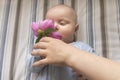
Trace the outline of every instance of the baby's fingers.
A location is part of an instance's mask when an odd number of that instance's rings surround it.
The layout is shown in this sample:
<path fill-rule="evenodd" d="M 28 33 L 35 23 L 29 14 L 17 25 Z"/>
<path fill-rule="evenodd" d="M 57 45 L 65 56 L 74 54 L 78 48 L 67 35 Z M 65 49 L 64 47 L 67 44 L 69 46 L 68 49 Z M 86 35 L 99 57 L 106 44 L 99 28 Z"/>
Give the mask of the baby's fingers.
<path fill-rule="evenodd" d="M 34 66 L 47 65 L 48 64 L 48 60 L 46 58 L 41 60 L 40 60 L 33 63 L 33 67 Z"/>

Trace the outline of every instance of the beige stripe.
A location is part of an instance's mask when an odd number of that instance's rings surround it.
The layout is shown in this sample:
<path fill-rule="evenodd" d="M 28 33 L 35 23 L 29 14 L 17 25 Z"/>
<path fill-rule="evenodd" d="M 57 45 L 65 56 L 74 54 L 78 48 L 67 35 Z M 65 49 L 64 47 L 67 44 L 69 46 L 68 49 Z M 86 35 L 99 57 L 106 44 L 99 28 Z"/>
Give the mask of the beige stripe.
<path fill-rule="evenodd" d="M 95 46 L 94 44 L 96 52 L 102 56 L 102 45 L 101 34 L 102 30 L 101 30 L 100 17 L 101 19 L 100 10 L 100 4 L 99 0 L 93 0 L 93 16 L 94 14 L 93 19 L 94 20 L 93 23 L 94 35 L 94 39 L 95 43 L 94 41 Z"/>
<path fill-rule="evenodd" d="M 77 35 L 78 39 L 79 40 L 80 40 L 86 43 L 87 43 L 87 39 L 86 35 L 87 37 L 86 30 L 86 25 L 87 27 L 86 20 L 86 16 L 87 18 L 86 11 L 87 11 L 86 6 L 86 0 L 77 0 L 76 3 L 76 5 L 75 5 L 78 17 L 79 28 L 78 33 L 78 37 Z"/>
<path fill-rule="evenodd" d="M 30 0 L 22 0 L 21 4 L 21 8 L 19 21 L 18 25 L 19 23 L 18 28 L 17 42 L 16 45 L 16 50 L 15 54 L 16 52 L 15 61 L 14 65 L 15 63 L 14 70 L 14 80 L 24 80 L 25 78 L 25 63 L 26 55 L 28 54 L 27 51 L 28 47 L 27 44 L 28 46 L 29 33 L 29 29 L 32 29 L 30 28 L 31 18 L 31 4 L 32 4 Z"/>
<path fill-rule="evenodd" d="M 107 36 L 108 41 L 107 39 L 108 43 L 108 49 L 109 53 L 108 51 L 108 56 L 110 59 L 114 59 L 118 57 L 116 56 L 113 57 L 113 55 L 117 55 L 120 54 L 120 44 L 119 37 L 118 28 L 119 26 L 117 24 L 117 18 L 118 18 L 116 14 L 117 14 L 116 0 L 110 0 L 112 1 L 106 0 L 106 15 L 105 13 L 106 17 L 106 22 L 107 34 L 108 38 Z"/>
<path fill-rule="evenodd" d="M 33 0 L 20 0 L 22 1 L 20 7 L 20 14 L 19 18 L 15 15 L 19 14 L 17 12 L 18 0 L 11 0 L 10 11 L 11 12 L 6 14 L 8 15 L 5 15 L 5 11 L 6 7 L 8 8 L 6 5 L 6 1 L 10 1 L 8 0 L 1 0 L 0 3 L 0 33 L 1 33 L 6 34 L 2 32 L 5 24 L 3 23 L 7 23 L 5 19 L 5 17 L 9 16 L 8 17 L 8 23 L 7 27 L 6 31 L 7 37 L 6 35 L 5 48 L 4 53 L 0 53 L 0 56 L 4 54 L 5 56 L 3 57 L 4 63 L 2 66 L 3 67 L 2 72 L 2 76 L 1 80 L 9 80 L 10 74 L 13 79 L 14 80 L 24 80 L 25 78 L 25 58 L 29 51 L 29 45 L 31 45 L 34 43 L 29 43 L 31 34 L 30 25 L 32 20 L 36 20 L 43 19 L 47 10 L 48 9 L 57 4 L 59 4 L 63 1 L 65 5 L 66 4 L 70 6 L 71 6 L 75 3 L 75 5 L 74 5 L 78 15 L 78 22 L 80 25 L 80 27 L 78 33 L 78 40 L 80 40 L 86 43 L 88 43 L 88 35 L 86 29 L 87 31 L 87 25 L 86 21 L 87 17 L 87 7 L 88 5 L 86 3 L 87 0 L 37 0 L 37 5 L 36 5 L 32 2 L 36 2 Z M 116 6 L 118 0 L 103 0 L 105 3 L 104 7 L 105 11 L 104 16 L 104 22 L 105 26 L 102 26 L 101 24 L 100 0 L 92 0 L 93 2 L 93 20 L 94 40 L 95 48 L 97 52 L 98 53 L 102 54 L 102 49 L 105 49 L 105 53 L 107 51 L 106 55 L 111 59 L 118 61 L 120 61 L 120 42 L 119 38 L 120 36 L 118 30 L 120 22 L 120 21 L 116 21 L 118 20 L 120 16 L 118 18 L 118 9 L 117 4 Z M 102 46 L 102 36 L 103 30 L 101 30 L 101 26 L 105 28 L 105 42 L 106 46 Z M 2 42 L 1 44 L 1 34 L 0 35 L 0 45 L 4 46 Z M 18 23 L 15 21 L 18 20 Z M 15 59 L 15 61 L 11 61 Z M 73 3 L 72 1 L 73 1 L 75 2 Z M 91 37 L 90 34 L 89 37 Z M 16 41 L 16 43 L 13 42 Z M 11 73 L 12 71 L 13 73 L 13 74 Z M 36 10 L 33 9 L 35 9 L 36 7 Z M 104 38 L 103 41 L 104 43 Z M 14 56 L 12 55 L 15 54 Z M 14 49 L 15 47 L 15 51 Z"/>
<path fill-rule="evenodd" d="M 8 22 L 8 26 L 6 40 L 5 44 L 6 42 L 5 46 L 4 57 L 4 62 L 2 72 L 2 80 L 9 80 L 10 76 L 10 72 L 11 68 L 10 66 L 12 65 L 10 64 L 12 59 L 11 60 L 12 56 L 12 49 L 14 45 L 13 44 L 14 34 L 15 26 L 15 22 L 16 12 L 17 8 L 16 10 L 17 6 L 17 1 L 13 1 L 15 2 L 11 1 L 11 5 L 10 10 Z"/>

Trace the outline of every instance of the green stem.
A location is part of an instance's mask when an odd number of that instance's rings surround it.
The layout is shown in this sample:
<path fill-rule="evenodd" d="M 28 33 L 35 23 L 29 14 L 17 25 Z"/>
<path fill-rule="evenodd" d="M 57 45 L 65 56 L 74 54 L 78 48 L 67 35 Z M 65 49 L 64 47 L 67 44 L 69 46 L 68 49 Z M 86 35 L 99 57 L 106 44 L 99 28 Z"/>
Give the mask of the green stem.
<path fill-rule="evenodd" d="M 43 37 L 41 36 L 39 36 L 36 40 L 35 44 L 36 43 L 40 41 L 39 40 Z"/>

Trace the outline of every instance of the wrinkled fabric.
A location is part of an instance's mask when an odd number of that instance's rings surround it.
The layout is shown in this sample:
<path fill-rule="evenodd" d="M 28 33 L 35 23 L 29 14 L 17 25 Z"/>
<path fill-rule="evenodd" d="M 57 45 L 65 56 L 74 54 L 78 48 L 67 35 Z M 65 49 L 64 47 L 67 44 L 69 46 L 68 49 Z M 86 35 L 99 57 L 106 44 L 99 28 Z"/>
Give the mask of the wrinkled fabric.
<path fill-rule="evenodd" d="M 75 72 L 74 74 L 72 68 L 66 66 L 62 66 L 48 65 L 36 67 L 33 67 L 32 64 L 34 62 L 41 59 L 40 57 L 34 57 L 29 55 L 28 58 L 29 56 L 29 58 L 26 63 L 28 64 L 28 69 L 29 69 L 31 73 L 35 74 L 35 72 L 37 76 L 36 79 L 39 80 L 77 80 L 77 78 L 75 74 Z M 76 42 L 70 43 L 71 45 L 79 49 L 84 50 L 93 54 L 99 55 L 95 53 L 95 50 L 88 45 L 84 43 L 78 41 Z"/>

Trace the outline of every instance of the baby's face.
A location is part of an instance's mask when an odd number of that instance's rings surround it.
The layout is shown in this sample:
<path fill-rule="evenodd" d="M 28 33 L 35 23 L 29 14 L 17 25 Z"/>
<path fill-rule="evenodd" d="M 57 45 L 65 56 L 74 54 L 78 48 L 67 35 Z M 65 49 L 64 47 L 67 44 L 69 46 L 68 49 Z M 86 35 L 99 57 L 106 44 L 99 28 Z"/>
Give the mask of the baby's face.
<path fill-rule="evenodd" d="M 48 11 L 46 15 L 46 19 L 52 19 L 54 21 L 56 28 L 57 26 L 56 30 L 62 34 L 62 40 L 67 43 L 69 43 L 73 41 L 74 40 L 74 36 L 76 29 L 77 25 L 76 25 L 74 17 L 70 9 L 58 7 L 59 8 L 54 8 Z"/>

